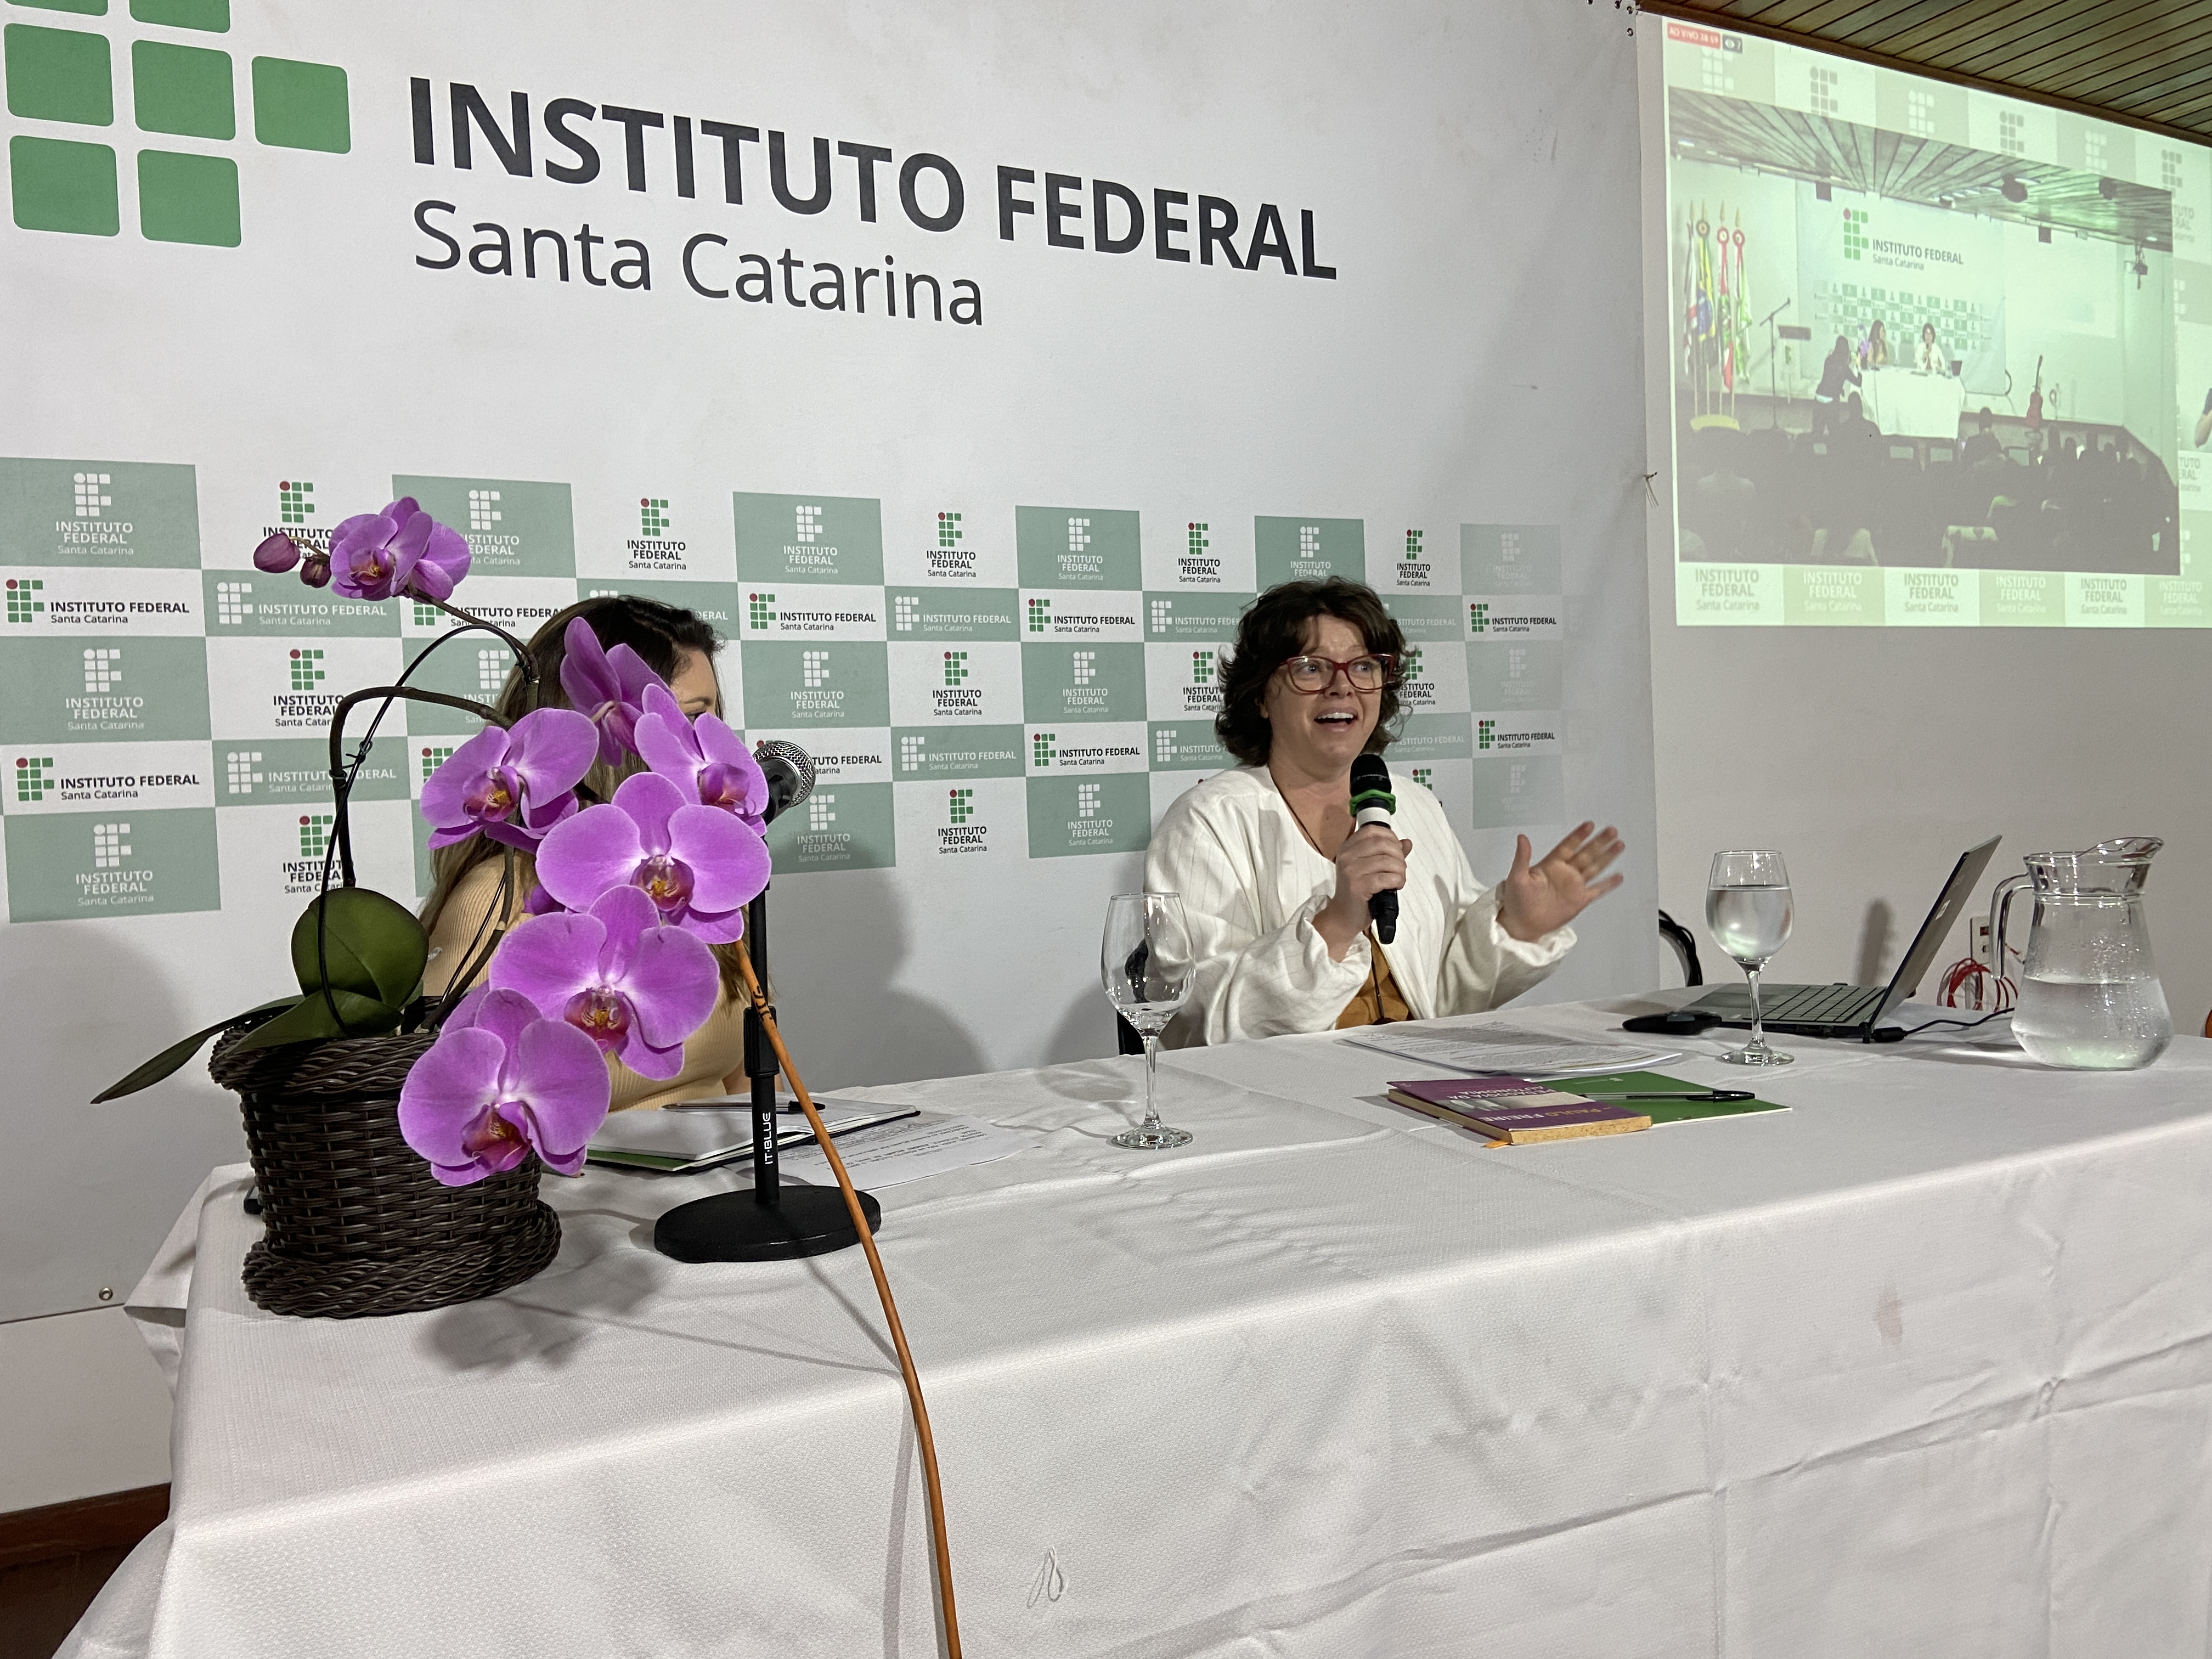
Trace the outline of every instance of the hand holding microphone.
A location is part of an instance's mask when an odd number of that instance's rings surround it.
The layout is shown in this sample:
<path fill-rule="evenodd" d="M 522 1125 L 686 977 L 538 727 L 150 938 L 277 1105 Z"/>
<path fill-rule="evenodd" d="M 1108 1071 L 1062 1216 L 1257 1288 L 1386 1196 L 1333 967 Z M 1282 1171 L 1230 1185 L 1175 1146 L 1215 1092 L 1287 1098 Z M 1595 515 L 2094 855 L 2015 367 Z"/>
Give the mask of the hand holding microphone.
<path fill-rule="evenodd" d="M 1355 761 L 1350 775 L 1354 830 L 1336 854 L 1337 881 L 1335 896 L 1316 919 L 1316 927 L 1330 945 L 1332 957 L 1340 959 L 1352 943 L 1372 921 L 1377 939 L 1385 945 L 1394 940 L 1398 908 L 1398 890 L 1406 885 L 1411 843 L 1398 837 L 1389 815 L 1396 810 L 1387 768 L 1378 757 L 1363 754 Z"/>

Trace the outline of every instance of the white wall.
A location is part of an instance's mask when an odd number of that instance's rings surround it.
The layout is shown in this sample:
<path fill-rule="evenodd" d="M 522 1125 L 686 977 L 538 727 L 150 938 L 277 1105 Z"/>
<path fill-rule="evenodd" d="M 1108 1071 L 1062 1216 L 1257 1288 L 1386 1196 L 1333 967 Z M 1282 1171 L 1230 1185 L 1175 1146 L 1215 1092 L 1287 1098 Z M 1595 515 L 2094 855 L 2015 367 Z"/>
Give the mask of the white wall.
<path fill-rule="evenodd" d="M 1796 894 L 1796 934 L 1771 971 L 1784 981 L 1876 981 L 1888 976 L 1960 851 L 1995 832 L 2005 837 L 1988 880 L 2020 870 L 2019 855 L 2136 833 L 2168 840 L 2148 887 L 2153 935 L 2178 1028 L 2197 1030 L 2212 1003 L 2212 774 L 2206 765 L 2212 643 L 2193 630 L 1678 628 L 1674 617 L 1667 389 L 1666 245 L 1649 230 L 1664 223 L 1657 28 L 1639 38 L 1644 94 L 1648 386 L 1656 503 L 1648 501 L 1660 902 L 1698 934 L 1710 981 L 1736 974 L 1703 934 L 1703 890 L 1711 854 L 1723 848 L 1775 847 L 1785 853 Z M 1966 954 L 1963 923 L 1937 963 Z"/>
<path fill-rule="evenodd" d="M 133 1323 L 118 1307 L 0 1323 L 0 1401 L 4 1401 L 10 1428 L 0 1439 L 0 1513 L 165 1483 L 169 1480 L 168 1442 L 171 1401 L 161 1373 Z"/>

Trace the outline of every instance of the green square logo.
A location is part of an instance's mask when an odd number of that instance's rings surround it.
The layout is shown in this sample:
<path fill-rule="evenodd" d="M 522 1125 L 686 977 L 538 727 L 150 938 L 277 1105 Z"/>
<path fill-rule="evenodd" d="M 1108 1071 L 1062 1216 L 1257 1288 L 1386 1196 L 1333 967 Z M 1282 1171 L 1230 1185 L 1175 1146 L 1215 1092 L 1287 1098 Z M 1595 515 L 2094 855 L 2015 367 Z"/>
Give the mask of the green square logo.
<path fill-rule="evenodd" d="M 6 620 L 10 624 L 32 624 L 46 608 L 44 600 L 39 597 L 45 586 L 43 580 L 27 578 L 8 578 L 5 584 Z"/>
<path fill-rule="evenodd" d="M 307 519 L 315 514 L 315 506 L 311 498 L 314 487 L 311 481 L 281 480 L 279 487 L 280 522 L 286 526 L 304 526 Z"/>
<path fill-rule="evenodd" d="M 1031 735 L 1031 765 L 1039 768 L 1049 768 L 1055 758 L 1057 733 L 1050 732 L 1040 731 Z"/>
<path fill-rule="evenodd" d="M 105 126 L 114 121 L 109 42 L 104 35 L 77 30 L 64 30 L 12 22 L 3 29 L 7 106 L 10 113 L 31 118 Z"/>
<path fill-rule="evenodd" d="M 394 497 L 411 496 L 434 518 L 461 532 L 471 549 L 471 575 L 574 576 L 575 562 L 570 486 L 566 483 L 490 478 L 394 475 L 391 482 Z"/>
<path fill-rule="evenodd" d="M 28 744 L 204 739 L 210 736 L 204 642 L 196 638 L 149 636 L 88 643 L 76 637 L 17 638 L 0 655 L 0 740 Z"/>
<path fill-rule="evenodd" d="M 13 221 L 20 228 L 113 237 L 120 228 L 115 152 L 108 146 L 18 135 L 9 143 Z"/>
<path fill-rule="evenodd" d="M 749 641 L 741 647 L 740 660 L 747 726 L 765 731 L 822 726 L 855 728 L 886 727 L 890 724 L 887 648 L 883 643 L 834 641 L 816 645 L 777 641 Z"/>
<path fill-rule="evenodd" d="M 43 801 L 47 792 L 58 787 L 54 759 L 51 757 L 19 757 L 15 763 L 15 799 L 18 803 L 38 803 Z"/>
<path fill-rule="evenodd" d="M 290 689 L 296 692 L 311 692 L 325 679 L 325 672 L 321 665 L 324 653 L 320 649 L 295 648 L 289 651 L 289 670 Z"/>
<path fill-rule="evenodd" d="M 1078 777 L 1031 777 L 1026 781 L 1029 850 L 1031 859 L 1143 851 L 1151 837 L 1150 777 L 1140 772 Z"/>
<path fill-rule="evenodd" d="M 216 812 L 210 807 L 7 817 L 5 824 L 9 919 L 13 921 L 75 920 L 137 915 L 210 911 L 221 908 Z"/>
<path fill-rule="evenodd" d="M 188 465 L 0 458 L 0 566 L 196 568 L 201 564 L 195 470 Z"/>
<path fill-rule="evenodd" d="M 640 536 L 650 539 L 665 538 L 671 525 L 668 498 L 643 497 L 640 501 Z"/>
<path fill-rule="evenodd" d="M 243 635 L 298 636 L 305 632 L 338 637 L 395 637 L 399 632 L 398 608 L 389 603 L 349 599 L 328 587 L 311 590 L 293 578 L 252 570 L 210 570 L 202 572 L 204 614 L 209 620 L 210 635 L 219 637 Z M 432 611 L 433 623 L 441 616 Z"/>
<path fill-rule="evenodd" d="M 964 684 L 969 672 L 967 666 L 969 653 L 948 651 L 944 653 L 944 684 L 947 686 L 957 686 Z"/>
<path fill-rule="evenodd" d="M 1158 641 L 1178 641 L 1213 646 L 1235 639 L 1243 614 L 1256 598 L 1253 593 L 1210 590 L 1150 592 L 1145 597 L 1146 639 Z"/>
<path fill-rule="evenodd" d="M 818 786 L 803 804 L 778 817 L 769 827 L 767 837 L 778 874 L 893 867 L 896 862 L 892 783 L 848 783 Z"/>
<path fill-rule="evenodd" d="M 1559 531 L 1557 526 L 1480 524 L 1462 524 L 1460 527 L 1462 574 L 1462 592 L 1492 595 L 1527 594 L 1555 595 L 1564 592 Z"/>
<path fill-rule="evenodd" d="M 751 629 L 761 630 L 769 628 L 775 620 L 775 594 L 771 592 L 753 592 L 747 595 L 747 624 Z"/>
<path fill-rule="evenodd" d="M 898 776 L 921 780 L 1022 775 L 1022 727 L 1009 726 L 952 727 L 897 727 L 893 733 Z"/>
<path fill-rule="evenodd" d="M 131 15 L 137 21 L 165 27 L 186 28 L 216 33 L 227 32 L 230 27 L 229 0 L 131 0 Z"/>
<path fill-rule="evenodd" d="M 1385 608 L 1398 623 L 1408 646 L 1447 641 L 1457 641 L 1462 639 L 1456 598 L 1438 594 L 1411 594 L 1393 592 L 1382 595 Z"/>
<path fill-rule="evenodd" d="M 1075 721 L 1145 721 L 1146 715 L 1144 645 L 1102 641 L 1083 645 L 1028 643 L 1022 647 L 1024 719 L 1029 723 Z"/>
<path fill-rule="evenodd" d="M 251 70 L 256 139 L 264 145 L 343 154 L 350 150 L 349 104 L 347 73 L 338 66 L 258 56 L 252 60 Z"/>
<path fill-rule="evenodd" d="M 237 165 L 228 157 L 143 149 L 138 155 L 141 231 L 148 240 L 216 246 L 237 246 L 241 240 Z"/>
<path fill-rule="evenodd" d="M 1211 720 L 1152 721 L 1149 730 L 1151 767 L 1158 771 L 1213 770 L 1235 763 L 1221 747 L 1214 726 Z"/>
<path fill-rule="evenodd" d="M 960 526 L 963 515 L 957 512 L 941 512 L 937 515 L 938 546 L 943 549 L 957 548 L 963 537 Z"/>
<path fill-rule="evenodd" d="M 961 586 L 934 587 L 894 587 L 886 590 L 890 632 L 924 640 L 1016 640 L 1021 632 L 1016 590 Z"/>
<path fill-rule="evenodd" d="M 1019 582 L 1023 588 L 1053 590 L 1085 588 L 1133 591 L 1142 587 L 1140 515 L 1134 510 L 1089 507 L 1016 507 L 1017 560 Z"/>
<path fill-rule="evenodd" d="M 954 826 L 966 824 L 972 814 L 973 800 L 975 791 L 971 788 L 954 788 L 948 791 L 948 823 Z"/>
<path fill-rule="evenodd" d="M 732 495 L 738 575 L 740 581 L 881 586 L 884 579 L 879 503 L 875 499 L 739 492 Z"/>
<path fill-rule="evenodd" d="M 1415 711 L 1403 715 L 1395 738 L 1387 753 L 1391 766 L 1465 759 L 1473 753 L 1474 731 L 1466 714 Z"/>
<path fill-rule="evenodd" d="M 133 98 L 137 125 L 144 131 L 226 140 L 236 136 L 231 58 L 226 52 L 143 39 L 131 46 Z"/>
<path fill-rule="evenodd" d="M 1355 519 L 1259 515 L 1255 518 L 1255 550 L 1259 586 L 1263 590 L 1294 580 L 1321 580 L 1333 574 L 1355 581 L 1365 580 L 1364 520 Z"/>

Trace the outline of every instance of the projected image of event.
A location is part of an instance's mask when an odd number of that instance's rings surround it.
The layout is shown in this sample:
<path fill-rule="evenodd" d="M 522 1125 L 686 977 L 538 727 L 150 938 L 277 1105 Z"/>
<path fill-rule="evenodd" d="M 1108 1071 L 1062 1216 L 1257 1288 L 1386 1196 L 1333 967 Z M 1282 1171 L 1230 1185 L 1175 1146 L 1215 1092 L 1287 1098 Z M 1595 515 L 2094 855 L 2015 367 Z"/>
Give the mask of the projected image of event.
<path fill-rule="evenodd" d="M 2156 140 L 2108 124 L 1745 37 L 1670 23 L 1666 56 L 1673 423 L 1682 621 L 2045 623 L 2143 619 L 2185 572 L 2182 458 L 2212 426 L 2212 392 L 2201 424 L 2177 375 L 2175 236 L 2183 165 Z M 1850 571 L 2045 574 L 2047 581 L 1843 580 Z"/>

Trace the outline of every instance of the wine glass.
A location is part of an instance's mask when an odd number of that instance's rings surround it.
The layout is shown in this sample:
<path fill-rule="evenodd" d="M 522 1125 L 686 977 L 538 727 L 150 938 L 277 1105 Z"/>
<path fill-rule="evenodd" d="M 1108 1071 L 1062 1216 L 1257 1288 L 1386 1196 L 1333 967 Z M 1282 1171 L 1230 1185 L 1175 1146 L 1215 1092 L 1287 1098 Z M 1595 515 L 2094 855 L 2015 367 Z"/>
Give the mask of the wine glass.
<path fill-rule="evenodd" d="M 1752 1016 L 1750 1040 L 1741 1048 L 1720 1054 L 1722 1061 L 1745 1066 L 1777 1066 L 1792 1063 L 1794 1055 L 1771 1048 L 1765 1040 L 1760 1018 L 1759 973 L 1789 938 L 1793 921 L 1793 903 L 1790 879 L 1781 854 L 1770 850 L 1724 851 L 1715 854 L 1709 878 L 1706 912 L 1707 927 L 1723 951 L 1743 968 L 1748 978 Z"/>
<path fill-rule="evenodd" d="M 1162 1149 L 1188 1144 L 1191 1133 L 1161 1123 L 1157 1107 L 1157 1061 L 1158 1036 L 1191 994 L 1194 961 L 1180 898 L 1174 893 L 1117 893 L 1110 897 L 1102 943 L 1102 981 L 1109 1000 L 1143 1038 L 1146 1055 L 1146 1113 L 1143 1123 L 1113 1137 L 1114 1145 L 1130 1149 Z"/>

